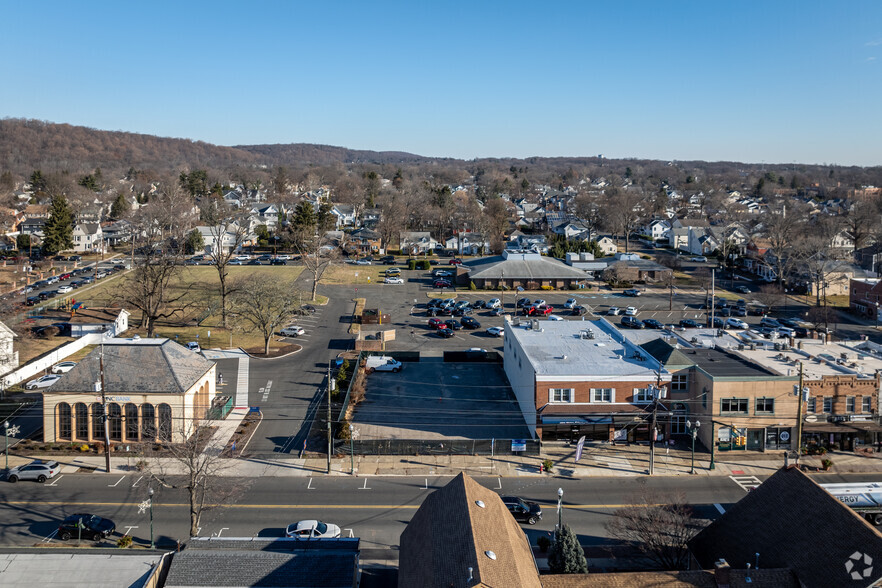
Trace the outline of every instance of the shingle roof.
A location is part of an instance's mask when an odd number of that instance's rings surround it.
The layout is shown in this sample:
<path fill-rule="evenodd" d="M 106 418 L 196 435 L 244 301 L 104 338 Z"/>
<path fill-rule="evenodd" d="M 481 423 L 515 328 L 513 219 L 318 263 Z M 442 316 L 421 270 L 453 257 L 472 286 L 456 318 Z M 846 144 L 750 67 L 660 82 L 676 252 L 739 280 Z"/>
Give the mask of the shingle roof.
<path fill-rule="evenodd" d="M 661 338 L 658 338 L 640 345 L 644 350 L 662 363 L 667 370 L 684 368 L 694 365 L 694 361 L 688 359 L 684 354 Z"/>
<path fill-rule="evenodd" d="M 795 467 L 780 470 L 730 508 L 725 514 L 703 530 L 689 542 L 689 547 L 701 566 L 708 569 L 720 557 L 736 567 L 755 560 L 758 552 L 761 567 L 790 568 L 805 588 L 855 585 L 868 586 L 882 578 L 882 534 L 859 515 L 835 498 Z M 864 563 L 864 554 L 872 559 L 872 569 Z M 854 582 L 851 573 L 859 572 L 858 582 Z M 870 570 L 867 577 L 861 575 L 864 570 Z"/>
<path fill-rule="evenodd" d="M 142 339 L 120 343 L 103 344 L 105 392 L 110 393 L 161 393 L 180 394 L 192 387 L 215 364 L 205 358 L 168 339 Z M 98 346 L 50 389 L 46 389 L 48 393 L 78 392 L 93 391 L 96 382 L 100 381 L 100 358 L 102 346 Z"/>
<path fill-rule="evenodd" d="M 463 267 L 469 269 L 469 278 L 474 279 L 499 279 L 503 276 L 508 279 L 524 279 L 531 280 L 554 279 L 587 279 L 587 274 L 582 270 L 574 268 L 553 258 L 532 255 L 520 256 L 513 254 L 507 258 L 496 256 L 482 258 L 464 263 Z"/>
<path fill-rule="evenodd" d="M 699 570 L 690 571 L 664 571 L 545 575 L 541 576 L 543 588 L 718 588 L 713 571 Z M 729 588 L 798 588 L 799 584 L 789 569 L 736 570 L 732 569 L 729 576 Z M 750 578 L 749 584 L 745 580 L 746 576 Z"/>
<path fill-rule="evenodd" d="M 449 483 L 429 495 L 414 515 L 401 536 L 400 546 L 398 586 L 402 588 L 468 586 L 540 588 L 539 576 L 528 540 L 497 494 L 479 484 L 467 475 L 461 473 Z M 473 581 L 467 582 L 469 573 L 468 568 L 472 568 Z M 496 559 L 488 558 L 487 551 L 494 552 Z M 484 507 L 478 506 L 477 501 L 481 501 Z"/>

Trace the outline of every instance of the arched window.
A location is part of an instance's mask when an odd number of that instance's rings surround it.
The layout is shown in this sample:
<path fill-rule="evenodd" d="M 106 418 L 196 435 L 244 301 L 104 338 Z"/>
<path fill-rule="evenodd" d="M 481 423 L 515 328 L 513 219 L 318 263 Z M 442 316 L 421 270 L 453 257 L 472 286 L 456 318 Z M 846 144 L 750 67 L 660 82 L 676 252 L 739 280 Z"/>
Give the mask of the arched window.
<path fill-rule="evenodd" d="M 138 409 L 136 405 L 132 403 L 127 403 L 125 406 L 125 436 L 127 441 L 137 441 L 139 438 L 139 420 Z"/>
<path fill-rule="evenodd" d="M 158 406 L 158 439 L 166 441 L 171 441 L 172 437 L 172 412 L 170 406 L 167 404 L 163 403 Z"/>
<path fill-rule="evenodd" d="M 71 425 L 71 408 L 69 404 L 62 402 L 57 405 L 58 422 L 57 435 L 57 439 L 70 440 L 72 432 Z"/>
<path fill-rule="evenodd" d="M 109 436 L 111 441 L 122 441 L 122 428 L 121 409 L 118 403 L 111 403 L 108 408 Z"/>
<path fill-rule="evenodd" d="M 104 424 L 103 419 L 104 411 L 102 403 L 92 403 L 91 407 L 92 415 L 92 438 L 96 440 L 104 440 Z"/>
<path fill-rule="evenodd" d="M 155 407 L 152 404 L 146 403 L 141 405 L 142 421 L 142 441 L 155 440 L 156 436 Z"/>
<path fill-rule="evenodd" d="M 75 417 L 75 426 L 76 438 L 80 440 L 89 440 L 89 430 L 88 409 L 85 403 L 76 403 L 74 407 Z"/>

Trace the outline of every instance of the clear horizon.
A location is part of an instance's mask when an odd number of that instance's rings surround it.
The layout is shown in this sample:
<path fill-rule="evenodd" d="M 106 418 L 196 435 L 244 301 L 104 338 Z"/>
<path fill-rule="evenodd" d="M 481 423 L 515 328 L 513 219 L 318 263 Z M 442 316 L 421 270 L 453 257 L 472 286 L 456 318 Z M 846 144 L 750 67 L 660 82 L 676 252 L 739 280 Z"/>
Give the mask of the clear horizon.
<path fill-rule="evenodd" d="M 8 88 L 0 97 L 0 115 L 231 145 L 308 143 L 376 151 L 401 151 L 429 157 L 477 158 L 594 157 L 788 164 L 880 165 L 882 65 L 882 3 L 865 1 L 832 5 L 814 0 L 805 2 L 714 4 L 695 2 L 563 3 L 542 7 L 526 2 L 426 5 L 399 2 L 359 3 L 194 2 L 139 5 L 93 2 L 82 5 L 56 1 L 5 6 L 8 28 L 0 42 L 0 72 Z"/>

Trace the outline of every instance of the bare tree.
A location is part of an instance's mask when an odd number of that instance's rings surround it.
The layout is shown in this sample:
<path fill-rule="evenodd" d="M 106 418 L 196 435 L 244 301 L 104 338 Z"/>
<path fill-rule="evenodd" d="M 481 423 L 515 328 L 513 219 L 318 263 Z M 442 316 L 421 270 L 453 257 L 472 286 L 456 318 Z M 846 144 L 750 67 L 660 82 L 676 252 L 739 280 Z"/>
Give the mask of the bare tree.
<path fill-rule="evenodd" d="M 880 216 L 878 211 L 872 203 L 865 201 L 857 201 L 849 211 L 844 216 L 842 221 L 853 242 L 853 251 L 856 252 L 863 247 L 868 238 L 872 235 L 873 231 L 879 226 Z"/>
<path fill-rule="evenodd" d="M 206 223 L 210 237 L 213 241 L 208 253 L 211 264 L 218 271 L 219 289 L 221 304 L 222 327 L 227 328 L 228 308 L 227 300 L 232 292 L 229 282 L 229 264 L 242 245 L 246 242 L 251 234 L 250 228 L 245 215 L 234 211 L 226 203 L 219 199 L 207 199 L 201 208 L 202 221 Z"/>
<path fill-rule="evenodd" d="M 297 301 L 300 294 L 291 283 L 283 283 L 271 280 L 259 280 L 244 287 L 237 288 L 233 298 L 237 316 L 254 331 L 260 332 L 264 339 L 264 354 L 269 355 L 269 343 L 276 330 L 294 314 L 297 308 Z"/>
<path fill-rule="evenodd" d="M 588 194 L 580 194 L 572 200 L 572 212 L 589 231 L 588 241 L 592 240 L 594 234 L 600 225 L 602 220 L 601 209 L 595 198 Z"/>
<path fill-rule="evenodd" d="M 150 250 L 145 252 L 126 279 L 119 284 L 115 297 L 125 304 L 135 308 L 141 312 L 140 326 L 146 327 L 148 337 L 154 337 L 158 320 L 169 318 L 181 314 L 194 303 L 187 299 L 190 288 L 186 287 L 176 290 L 181 266 L 175 256 L 163 254 L 160 250 Z"/>
<path fill-rule="evenodd" d="M 782 287 L 787 274 L 795 260 L 793 256 L 793 245 L 798 235 L 803 218 L 797 210 L 787 208 L 785 204 L 777 210 L 769 210 L 764 223 L 764 231 L 772 250 L 772 256 L 770 260 L 775 268 L 778 282 Z"/>
<path fill-rule="evenodd" d="M 601 209 L 601 214 L 604 226 L 618 236 L 624 235 L 625 241 L 625 250 L 629 252 L 630 240 L 630 234 L 637 229 L 643 216 L 642 204 L 645 199 L 642 190 L 613 188 L 607 192 L 606 198 Z"/>
<path fill-rule="evenodd" d="M 376 229 L 380 235 L 384 246 L 388 251 L 396 240 L 406 223 L 405 212 L 405 207 L 401 195 L 395 193 L 393 194 L 386 194 L 386 199 L 382 204 L 382 213 Z"/>
<path fill-rule="evenodd" d="M 317 217 L 309 202 L 304 201 L 298 207 L 288 229 L 291 240 L 295 248 L 301 256 L 301 262 L 312 277 L 311 299 L 315 301 L 318 284 L 321 280 L 326 270 L 339 255 L 340 249 L 343 243 L 335 244 L 328 234 L 331 227 L 331 221 L 330 214 L 321 209 Z"/>
<path fill-rule="evenodd" d="M 682 494 L 663 496 L 645 490 L 630 501 L 631 505 L 615 511 L 612 520 L 606 524 L 606 530 L 614 538 L 634 544 L 645 557 L 665 569 L 672 570 L 685 569 L 689 558 L 688 542 L 699 532 L 704 523 L 693 518 L 691 508 L 686 502 Z"/>

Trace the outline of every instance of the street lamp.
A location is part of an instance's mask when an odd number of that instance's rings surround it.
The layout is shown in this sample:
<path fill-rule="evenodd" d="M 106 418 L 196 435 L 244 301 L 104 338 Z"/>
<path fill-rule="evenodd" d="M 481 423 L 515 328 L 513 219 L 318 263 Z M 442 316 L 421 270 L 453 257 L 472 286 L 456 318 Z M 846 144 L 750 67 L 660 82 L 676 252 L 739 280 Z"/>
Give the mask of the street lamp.
<path fill-rule="evenodd" d="M 350 470 L 351 475 L 354 475 L 354 437 L 353 439 L 354 432 L 354 428 L 352 424 L 349 424 L 350 440 L 350 448 L 351 468 L 351 472 Z"/>
<path fill-rule="evenodd" d="M 5 470 L 8 471 L 8 446 L 9 448 L 8 442 L 9 428 L 10 424 L 9 424 L 8 420 L 4 422 L 5 446 Z"/>
<path fill-rule="evenodd" d="M 700 421 L 696 420 L 693 424 L 691 421 L 687 420 L 686 425 L 690 432 L 692 439 L 691 467 L 690 474 L 695 474 L 694 464 L 695 448 L 695 442 L 698 430 L 700 426 Z"/>
<path fill-rule="evenodd" d="M 558 505 L 557 509 L 558 509 L 559 520 L 558 525 L 558 532 L 561 532 L 562 528 L 562 500 L 564 492 L 562 488 L 558 488 L 557 495 L 558 493 Z"/>
<path fill-rule="evenodd" d="M 150 548 L 153 549 L 155 548 L 154 538 L 153 519 L 153 499 L 154 491 L 152 487 L 148 487 L 148 495 L 150 515 Z"/>

